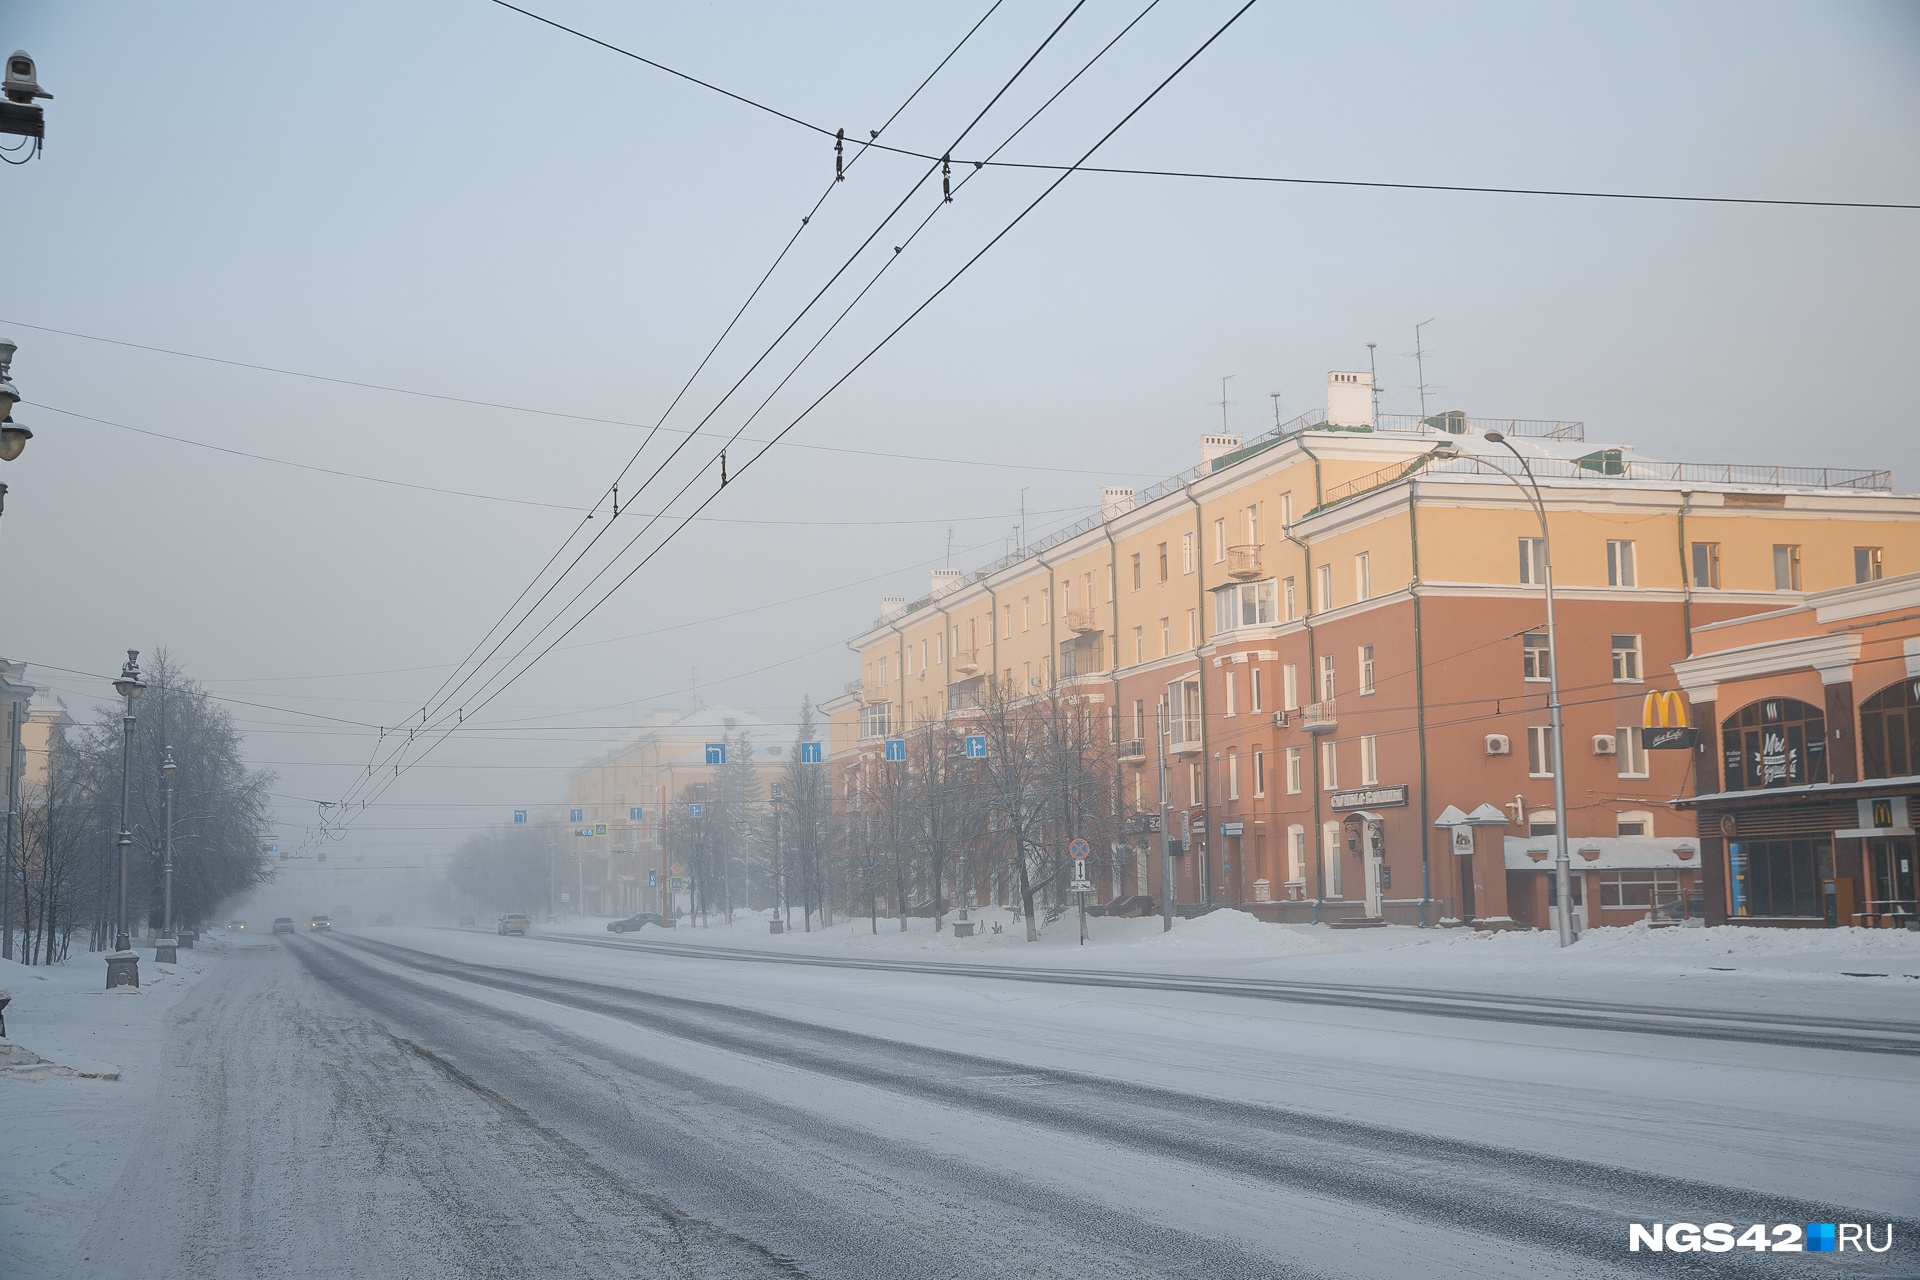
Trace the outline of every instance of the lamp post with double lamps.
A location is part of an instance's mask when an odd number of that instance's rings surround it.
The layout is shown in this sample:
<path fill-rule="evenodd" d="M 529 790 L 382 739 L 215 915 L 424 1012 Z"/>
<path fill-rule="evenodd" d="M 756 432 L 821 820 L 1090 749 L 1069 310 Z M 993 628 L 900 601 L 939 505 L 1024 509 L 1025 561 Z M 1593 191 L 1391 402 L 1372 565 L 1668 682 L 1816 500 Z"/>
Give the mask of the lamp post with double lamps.
<path fill-rule="evenodd" d="M 1576 938 L 1573 928 L 1564 767 L 1562 708 L 1560 691 L 1549 529 L 1539 485 L 1527 460 L 1500 431 L 1486 431 L 1486 440 L 1504 446 L 1518 461 L 1527 479 L 1526 484 L 1498 467 L 1493 469 L 1525 493 L 1540 525 L 1542 549 L 1542 570 L 1548 655 L 1550 732 L 1553 756 L 1553 791 L 1555 822 L 1555 888 L 1558 904 L 1557 925 L 1560 946 L 1570 945 Z"/>
<path fill-rule="evenodd" d="M 116 950 L 107 957 L 107 989 L 139 985 L 137 954 L 132 950 L 128 915 L 129 859 L 132 840 L 129 822 L 132 731 L 135 723 L 134 702 L 146 689 L 137 665 L 138 651 L 130 649 L 121 674 L 112 684 L 116 692 L 124 701 L 123 730 L 123 779 L 121 809 L 121 827 L 118 837 L 118 898 Z"/>
<path fill-rule="evenodd" d="M 13 342 L 0 339 L 0 462 L 11 462 L 19 457 L 33 433 L 23 425 L 15 422 L 12 417 L 12 410 L 21 398 L 10 380 L 10 365 L 17 348 Z M 0 514 L 3 514 L 7 485 L 0 481 Z"/>

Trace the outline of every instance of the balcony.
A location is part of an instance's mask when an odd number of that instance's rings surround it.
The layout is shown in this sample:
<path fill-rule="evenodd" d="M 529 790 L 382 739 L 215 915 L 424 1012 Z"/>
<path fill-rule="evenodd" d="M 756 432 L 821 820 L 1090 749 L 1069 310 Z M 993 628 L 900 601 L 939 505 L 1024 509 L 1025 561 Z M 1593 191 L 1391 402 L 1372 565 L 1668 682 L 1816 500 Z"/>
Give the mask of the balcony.
<path fill-rule="evenodd" d="M 1316 735 L 1334 732 L 1337 728 L 1336 704 L 1334 699 L 1328 699 L 1321 702 L 1306 705 L 1299 710 L 1300 727 L 1310 734 Z"/>
<path fill-rule="evenodd" d="M 1146 756 L 1144 739 L 1134 738 L 1122 740 L 1116 744 L 1116 758 L 1123 763 L 1143 763 Z"/>
<path fill-rule="evenodd" d="M 978 677 L 947 686 L 947 711 L 951 714 L 965 713 L 982 709 L 985 703 L 985 677 Z"/>
<path fill-rule="evenodd" d="M 978 653 L 976 649 L 955 649 L 952 653 L 952 665 L 954 670 L 961 675 L 970 676 L 979 671 Z"/>
<path fill-rule="evenodd" d="M 883 738 L 889 736 L 892 726 L 890 706 L 884 702 L 862 706 L 859 717 L 860 738 L 864 739 Z"/>
<path fill-rule="evenodd" d="M 1105 647 L 1092 637 L 1063 643 L 1060 647 L 1058 670 L 1061 680 L 1103 673 L 1105 669 Z"/>
<path fill-rule="evenodd" d="M 1231 546 L 1227 550 L 1227 574 L 1235 579 L 1246 580 L 1258 579 L 1263 576 L 1262 563 L 1262 546 L 1257 544 Z"/>
<path fill-rule="evenodd" d="M 1069 610 L 1066 615 L 1067 628 L 1077 634 L 1085 634 L 1097 631 L 1099 626 L 1094 609 L 1081 609 L 1079 610 Z"/>

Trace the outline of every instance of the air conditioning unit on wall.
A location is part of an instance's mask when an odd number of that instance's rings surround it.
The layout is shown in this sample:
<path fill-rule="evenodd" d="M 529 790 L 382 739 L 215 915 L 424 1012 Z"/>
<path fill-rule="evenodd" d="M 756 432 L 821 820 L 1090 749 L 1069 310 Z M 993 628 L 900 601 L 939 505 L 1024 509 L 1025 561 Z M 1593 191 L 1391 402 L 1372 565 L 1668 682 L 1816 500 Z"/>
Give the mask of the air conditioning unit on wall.
<path fill-rule="evenodd" d="M 1593 754 L 1597 756 L 1615 756 L 1617 748 L 1616 741 L 1614 735 L 1597 734 L 1592 737 L 1592 746 Z"/>
<path fill-rule="evenodd" d="M 1487 734 L 1485 740 L 1485 751 L 1488 756 L 1506 756 L 1511 754 L 1511 744 L 1509 739 L 1506 735 L 1498 734 Z"/>

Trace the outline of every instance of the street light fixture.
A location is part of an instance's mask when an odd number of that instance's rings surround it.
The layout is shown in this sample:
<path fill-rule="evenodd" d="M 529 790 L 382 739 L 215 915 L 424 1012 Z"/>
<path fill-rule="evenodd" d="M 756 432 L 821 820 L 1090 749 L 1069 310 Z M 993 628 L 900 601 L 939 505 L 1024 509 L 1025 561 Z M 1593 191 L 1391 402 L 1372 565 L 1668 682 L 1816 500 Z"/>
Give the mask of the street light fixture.
<path fill-rule="evenodd" d="M 172 756 L 170 747 L 165 747 L 161 769 L 165 798 L 165 826 L 163 876 L 164 889 L 162 927 L 163 936 L 156 955 L 156 962 L 166 957 L 162 953 L 172 950 L 175 940 L 172 911 L 173 849 L 173 810 L 174 788 L 177 766 Z"/>
<path fill-rule="evenodd" d="M 112 683 L 116 693 L 124 700 L 123 731 L 123 780 L 121 810 L 121 827 L 117 841 L 119 875 L 116 950 L 107 957 L 107 989 L 139 985 L 137 954 L 132 950 L 128 916 L 129 857 L 132 841 L 129 822 L 132 731 L 135 723 L 134 702 L 146 690 L 137 665 L 138 651 L 130 648 L 121 675 Z"/>
<path fill-rule="evenodd" d="M 1553 757 L 1553 791 L 1555 822 L 1555 890 L 1559 907 L 1557 925 L 1560 946 L 1568 946 L 1576 939 L 1573 929 L 1564 768 L 1563 733 L 1549 528 L 1539 485 L 1527 460 L 1501 432 L 1485 431 L 1485 440 L 1505 447 L 1516 458 L 1527 478 L 1527 485 L 1498 467 L 1493 469 L 1525 493 L 1539 522 L 1542 546 L 1542 564 L 1548 656 L 1550 729 Z"/>
<path fill-rule="evenodd" d="M 17 347 L 12 341 L 0 340 L 0 462 L 9 462 L 18 458 L 33 434 L 27 427 L 12 420 L 12 409 L 20 400 L 19 393 L 10 380 L 10 365 Z M 0 512 L 4 512 L 4 502 L 7 486 L 0 482 Z"/>

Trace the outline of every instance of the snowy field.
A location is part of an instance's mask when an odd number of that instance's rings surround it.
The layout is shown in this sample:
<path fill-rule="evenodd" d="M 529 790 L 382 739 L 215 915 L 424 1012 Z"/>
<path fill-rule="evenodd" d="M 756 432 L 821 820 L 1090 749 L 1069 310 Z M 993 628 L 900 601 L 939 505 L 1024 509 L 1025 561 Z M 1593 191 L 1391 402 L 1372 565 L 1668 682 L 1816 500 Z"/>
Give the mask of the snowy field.
<path fill-rule="evenodd" d="M 1824 1043 L 1820 1028 L 1859 1016 L 1920 1039 L 1919 980 L 1845 974 L 1918 972 L 1912 935 L 1744 930 L 1599 930 L 1564 952 L 1547 935 L 1277 927 L 1223 911 L 1160 934 L 1158 921 L 1092 920 L 1095 944 L 1079 948 L 1070 914 L 1030 946 L 1015 931 L 962 941 L 912 920 L 771 937 L 762 919 L 613 937 L 595 920 L 504 938 L 484 929 L 370 928 L 326 936 L 211 940 L 135 994 L 102 994 L 99 956 L 50 970 L 4 969 L 14 1041 L 53 1063 L 0 1076 L 0 1123 L 11 1138 L 0 1224 L 0 1272 L 10 1279 L 124 1273 L 161 1277 L 579 1275 L 716 1276 L 1598 1276 L 1644 1273 L 1649 1259 L 1625 1251 L 1626 1221 L 1899 1221 L 1904 1246 L 1892 1256 L 1847 1259 L 1850 1275 L 1912 1274 L 1920 1216 L 1914 1044 L 1870 1053 Z M 1738 1254 L 1692 1260 L 1716 1274 L 1828 1275 L 1826 1260 Z M 1673 1002 L 1772 1010 L 1683 1034 L 1639 1014 Z M 1520 998 L 1440 1008 L 1401 996 L 1450 989 L 1549 993 L 1557 1021 Z M 1268 998 L 1259 984 L 1312 980 L 1314 998 Z"/>

